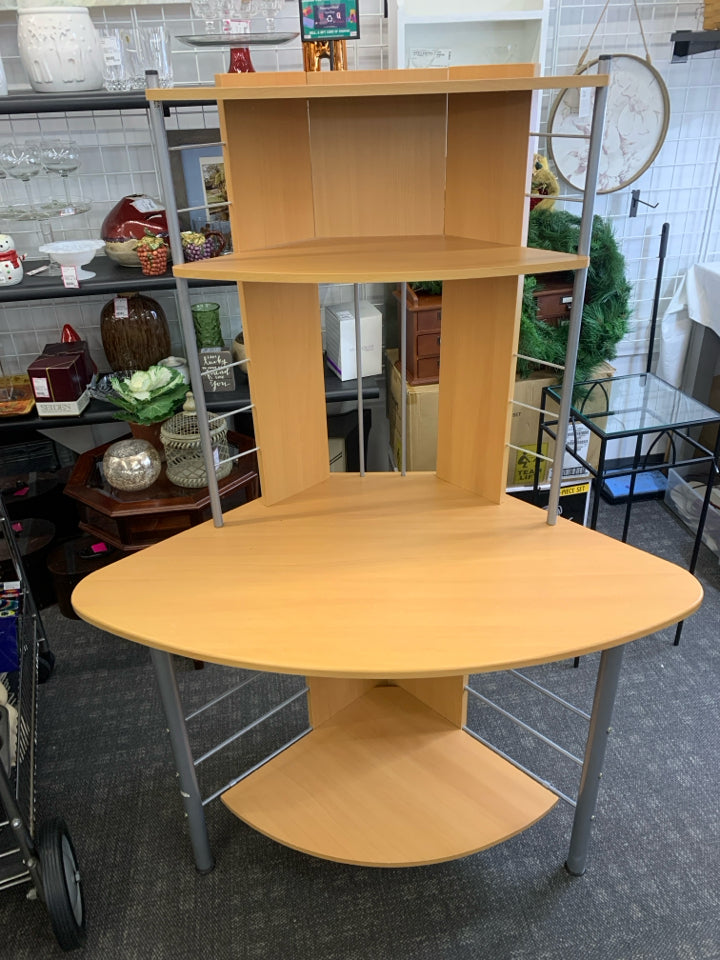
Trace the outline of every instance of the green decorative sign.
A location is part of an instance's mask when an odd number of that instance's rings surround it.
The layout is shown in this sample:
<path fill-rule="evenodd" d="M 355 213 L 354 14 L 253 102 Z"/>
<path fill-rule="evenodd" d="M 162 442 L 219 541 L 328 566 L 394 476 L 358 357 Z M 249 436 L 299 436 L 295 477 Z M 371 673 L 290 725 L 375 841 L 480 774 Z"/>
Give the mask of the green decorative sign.
<path fill-rule="evenodd" d="M 345 39 L 357 39 L 360 35 L 359 29 L 358 0 L 300 0 L 301 40 L 306 41 L 336 40 Z"/>

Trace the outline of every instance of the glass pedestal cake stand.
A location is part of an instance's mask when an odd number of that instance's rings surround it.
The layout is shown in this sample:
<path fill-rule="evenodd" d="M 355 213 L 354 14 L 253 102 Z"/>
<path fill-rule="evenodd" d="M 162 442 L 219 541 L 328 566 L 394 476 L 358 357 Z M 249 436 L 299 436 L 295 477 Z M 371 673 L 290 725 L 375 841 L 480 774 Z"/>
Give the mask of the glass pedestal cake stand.
<path fill-rule="evenodd" d="M 215 48 L 230 47 L 230 60 L 228 72 L 255 72 L 250 55 L 250 46 L 275 46 L 286 43 L 294 39 L 299 35 L 299 31 L 293 32 L 258 32 L 236 33 L 214 33 L 180 36 L 177 39 L 191 46 L 202 48 Z"/>

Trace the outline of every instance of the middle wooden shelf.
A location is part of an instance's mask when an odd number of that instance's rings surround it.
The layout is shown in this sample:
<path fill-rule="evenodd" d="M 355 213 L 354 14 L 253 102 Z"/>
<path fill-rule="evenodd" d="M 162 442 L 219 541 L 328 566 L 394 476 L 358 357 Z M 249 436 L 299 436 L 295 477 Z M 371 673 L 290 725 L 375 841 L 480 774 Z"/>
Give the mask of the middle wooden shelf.
<path fill-rule="evenodd" d="M 186 263 L 174 267 L 175 276 L 196 280 L 292 283 L 331 283 L 394 282 L 425 277 L 441 280 L 500 277 L 576 270 L 588 266 L 588 259 L 578 255 L 449 235 L 403 236 L 327 237 L 303 240 L 271 247 L 244 251 L 213 259 Z"/>

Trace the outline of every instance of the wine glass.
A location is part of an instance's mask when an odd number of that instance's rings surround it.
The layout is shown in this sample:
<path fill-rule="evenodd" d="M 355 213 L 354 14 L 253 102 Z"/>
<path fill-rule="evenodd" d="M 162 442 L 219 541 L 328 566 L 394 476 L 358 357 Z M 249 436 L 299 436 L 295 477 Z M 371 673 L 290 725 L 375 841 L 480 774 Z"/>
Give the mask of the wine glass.
<path fill-rule="evenodd" d="M 275 32 L 276 28 L 276 17 L 284 5 L 284 0 L 259 0 L 259 11 L 261 15 L 265 17 L 267 32 Z"/>
<path fill-rule="evenodd" d="M 205 33 L 209 34 L 217 32 L 217 21 L 219 21 L 223 12 L 223 0 L 191 0 L 191 7 L 194 15 L 199 18 L 205 20 Z"/>
<path fill-rule="evenodd" d="M 15 212 L 19 218 L 34 219 L 36 211 L 30 184 L 32 179 L 42 170 L 39 147 L 34 143 L 6 142 L 0 145 L 0 166 L 7 176 L 25 183 L 29 203 L 23 208 L 18 207 Z"/>
<path fill-rule="evenodd" d="M 64 200 L 54 200 L 45 206 L 48 212 L 63 215 L 75 214 L 88 211 L 90 204 L 86 202 L 71 198 L 68 183 L 69 174 L 77 170 L 80 165 L 80 155 L 78 143 L 72 139 L 54 138 L 40 140 L 38 145 L 41 163 L 46 171 L 59 174 L 62 179 L 64 194 Z"/>

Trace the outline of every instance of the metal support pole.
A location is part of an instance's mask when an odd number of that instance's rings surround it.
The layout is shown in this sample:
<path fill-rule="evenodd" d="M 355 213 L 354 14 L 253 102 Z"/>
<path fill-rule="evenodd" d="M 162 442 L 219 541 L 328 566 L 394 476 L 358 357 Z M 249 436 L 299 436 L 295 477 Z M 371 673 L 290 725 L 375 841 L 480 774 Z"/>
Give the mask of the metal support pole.
<path fill-rule="evenodd" d="M 359 451 L 359 471 L 361 477 L 365 475 L 364 423 L 362 371 L 362 340 L 359 284 L 353 284 L 354 300 L 355 326 L 356 360 L 357 398 L 358 407 Z"/>
<path fill-rule="evenodd" d="M 403 281 L 400 285 L 400 349 L 401 395 L 401 458 L 400 471 L 404 477 L 407 472 L 407 351 L 407 283 Z"/>
<path fill-rule="evenodd" d="M 588 269 L 575 270 L 563 383 L 557 427 L 557 434 L 547 513 L 547 524 L 554 525 L 557 520 L 562 473 L 567 433 L 574 386 L 577 354 L 581 328 Z M 601 152 L 601 145 L 608 91 L 608 86 L 595 88 L 590 142 L 579 236 L 578 251 L 579 256 L 589 256 L 591 244 L 595 200 Z M 598 74 L 609 74 L 611 57 L 604 55 L 599 57 Z"/>
<path fill-rule="evenodd" d="M 216 474 L 201 371 L 196 342 L 187 280 L 176 277 L 176 287 L 179 316 L 195 403 L 203 457 L 208 481 L 208 489 L 213 520 L 216 527 L 223 526 L 222 508 Z M 162 103 L 158 101 L 148 101 L 149 124 L 161 189 L 167 217 L 168 230 L 173 264 L 184 264 L 184 258 L 172 177 Z M 146 71 L 146 85 L 148 89 L 158 88 L 157 71 Z"/>
<path fill-rule="evenodd" d="M 570 874 L 577 876 L 585 873 L 591 826 L 594 817 L 608 738 L 611 731 L 610 726 L 620 673 L 624 649 L 622 645 L 602 652 L 598 673 L 579 791 L 573 824 L 569 853 L 565 866 Z"/>
<path fill-rule="evenodd" d="M 168 726 L 168 730 L 180 783 L 180 791 L 189 826 L 190 838 L 197 870 L 202 873 L 207 873 L 214 868 L 214 860 L 210 848 L 204 811 L 191 752 L 171 655 L 167 652 L 151 648 L 150 653 Z"/>

